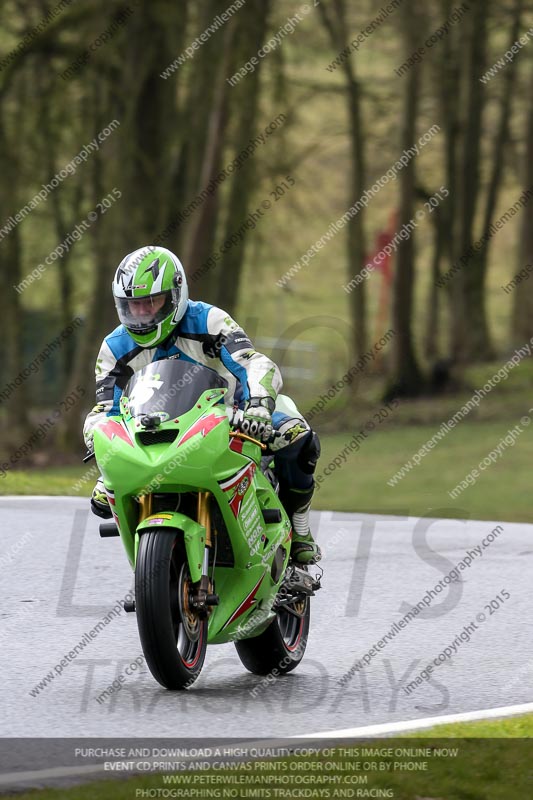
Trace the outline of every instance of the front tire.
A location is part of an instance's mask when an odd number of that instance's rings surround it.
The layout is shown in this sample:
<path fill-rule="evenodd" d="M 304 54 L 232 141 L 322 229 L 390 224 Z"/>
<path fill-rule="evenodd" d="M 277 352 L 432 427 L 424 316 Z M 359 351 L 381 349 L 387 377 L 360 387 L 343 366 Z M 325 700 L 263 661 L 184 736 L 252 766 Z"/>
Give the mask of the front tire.
<path fill-rule="evenodd" d="M 192 586 L 181 532 L 163 532 L 158 530 L 144 533 L 141 537 L 135 572 L 135 594 L 138 628 L 143 652 L 152 675 L 164 688 L 176 690 L 188 688 L 198 677 L 204 663 L 207 645 L 207 620 L 199 617 L 191 608 L 189 602 Z"/>
<path fill-rule="evenodd" d="M 301 661 L 304 655 L 307 643 L 310 621 L 310 597 L 305 597 L 302 601 L 278 610 L 276 616 L 266 630 L 258 636 L 235 642 L 235 646 L 240 659 L 244 666 L 252 673 L 258 675 L 267 675 L 271 673 L 278 675 L 285 674 L 295 669 Z"/>

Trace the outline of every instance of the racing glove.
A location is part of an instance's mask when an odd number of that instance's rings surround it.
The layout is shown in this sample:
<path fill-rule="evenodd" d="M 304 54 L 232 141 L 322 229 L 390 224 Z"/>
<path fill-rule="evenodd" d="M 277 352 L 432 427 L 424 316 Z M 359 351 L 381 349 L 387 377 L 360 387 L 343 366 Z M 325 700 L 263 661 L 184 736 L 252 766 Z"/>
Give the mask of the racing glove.
<path fill-rule="evenodd" d="M 83 433 L 85 443 L 89 452 L 94 452 L 94 444 L 93 440 L 95 427 L 100 422 L 104 421 L 109 408 L 106 404 L 98 403 L 87 416 L 84 424 Z"/>
<path fill-rule="evenodd" d="M 242 432 L 261 441 L 266 442 L 271 438 L 273 430 L 272 423 L 272 416 L 275 406 L 275 401 L 269 397 L 259 398 L 255 397 L 247 401 L 244 410 L 243 419 L 239 426 Z"/>

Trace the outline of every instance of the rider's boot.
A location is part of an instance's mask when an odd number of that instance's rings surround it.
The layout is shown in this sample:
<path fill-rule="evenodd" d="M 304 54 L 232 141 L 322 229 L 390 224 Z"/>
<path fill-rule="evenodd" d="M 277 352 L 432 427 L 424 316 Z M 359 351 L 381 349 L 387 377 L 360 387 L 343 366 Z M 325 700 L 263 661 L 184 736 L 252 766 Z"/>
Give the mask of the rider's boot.
<path fill-rule="evenodd" d="M 309 525 L 309 520 L 311 501 L 314 490 L 314 483 L 308 490 L 287 489 L 283 494 L 282 502 L 292 522 L 293 533 L 291 547 L 291 556 L 294 561 L 301 564 L 312 564 L 317 562 L 322 558 L 321 550 L 312 537 Z"/>
<path fill-rule="evenodd" d="M 92 493 L 90 504 L 93 513 L 101 518 L 108 519 L 112 517 L 112 514 L 107 495 L 102 478 L 100 477 L 97 481 Z"/>

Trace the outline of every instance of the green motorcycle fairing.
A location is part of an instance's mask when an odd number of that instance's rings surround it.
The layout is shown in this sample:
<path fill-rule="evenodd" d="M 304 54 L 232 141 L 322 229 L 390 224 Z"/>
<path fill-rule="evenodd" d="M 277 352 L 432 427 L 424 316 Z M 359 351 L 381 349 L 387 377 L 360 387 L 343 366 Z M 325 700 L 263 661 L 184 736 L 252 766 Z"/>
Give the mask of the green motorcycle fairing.
<path fill-rule="evenodd" d="M 118 529 L 131 566 L 135 568 L 140 537 L 148 531 L 168 530 L 169 535 L 179 531 L 183 537 L 192 582 L 200 581 L 207 531 L 190 515 L 176 509 L 176 500 L 202 492 L 210 492 L 211 513 L 217 505 L 230 542 L 232 564 L 217 563 L 217 547 L 211 547 L 209 575 L 213 575 L 212 564 L 214 559 L 214 592 L 219 595 L 220 604 L 211 608 L 208 627 L 208 644 L 221 643 L 257 635 L 262 632 L 274 616 L 272 605 L 278 591 L 289 559 L 291 528 L 289 519 L 270 483 L 260 469 L 261 448 L 253 442 L 230 438 L 230 426 L 223 399 L 226 389 L 225 381 L 213 370 L 174 358 L 152 363 L 132 376 L 120 401 L 120 415 L 109 417 L 96 427 L 94 437 L 95 453 Z M 158 509 L 142 519 L 140 498 L 147 498 L 157 495 Z M 281 521 L 264 523 L 263 509 L 279 509 Z M 283 559 L 282 568 L 272 569 L 275 556 L 278 564 Z M 212 521 L 212 539 L 220 538 Z"/>

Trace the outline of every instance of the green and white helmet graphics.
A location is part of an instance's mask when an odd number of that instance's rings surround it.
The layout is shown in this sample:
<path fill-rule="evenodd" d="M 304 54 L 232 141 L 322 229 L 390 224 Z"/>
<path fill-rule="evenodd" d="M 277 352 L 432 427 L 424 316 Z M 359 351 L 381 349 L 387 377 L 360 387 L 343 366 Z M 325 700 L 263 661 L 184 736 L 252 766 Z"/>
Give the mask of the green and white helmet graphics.
<path fill-rule="evenodd" d="M 131 253 L 124 258 L 117 269 L 112 286 L 118 317 L 136 343 L 144 347 L 154 347 L 166 340 L 185 313 L 188 301 L 188 290 L 185 272 L 181 263 L 175 254 L 163 247 L 146 246 Z"/>

